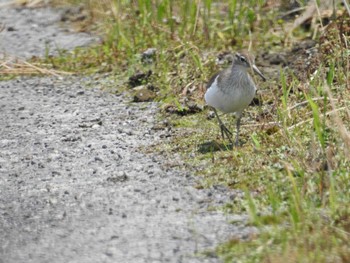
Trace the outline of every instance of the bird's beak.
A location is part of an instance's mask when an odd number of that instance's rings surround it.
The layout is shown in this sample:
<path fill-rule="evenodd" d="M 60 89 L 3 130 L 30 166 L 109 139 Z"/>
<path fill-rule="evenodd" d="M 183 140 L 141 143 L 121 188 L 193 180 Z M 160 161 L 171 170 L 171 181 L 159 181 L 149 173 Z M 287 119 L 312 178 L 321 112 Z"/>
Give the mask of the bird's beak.
<path fill-rule="evenodd" d="M 256 74 L 257 73 L 265 82 L 266 80 L 266 78 L 265 77 L 256 66 L 256 64 L 255 66 L 253 63 L 252 68 Z"/>

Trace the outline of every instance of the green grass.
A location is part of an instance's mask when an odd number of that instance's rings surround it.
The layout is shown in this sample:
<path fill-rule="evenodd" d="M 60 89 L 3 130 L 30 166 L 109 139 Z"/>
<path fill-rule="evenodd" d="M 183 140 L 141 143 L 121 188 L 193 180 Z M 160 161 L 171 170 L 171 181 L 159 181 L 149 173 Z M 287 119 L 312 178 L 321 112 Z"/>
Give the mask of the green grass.
<path fill-rule="evenodd" d="M 150 69 L 154 72 L 153 84 L 160 88 L 160 99 L 166 99 L 173 95 L 177 96 L 187 84 L 192 83 L 191 87 L 200 86 L 215 69 L 215 58 L 219 51 L 229 50 L 240 48 L 248 46 L 253 39 L 258 47 L 266 45 L 264 30 L 266 30 L 273 21 L 272 11 L 264 12 L 263 28 L 256 30 L 254 37 L 248 32 L 255 30 L 258 17 L 262 12 L 263 1 L 249 0 L 250 8 L 241 1 L 233 1 L 218 4 L 209 0 L 198 2 L 190 0 L 176 1 L 151 1 L 147 0 L 133 1 L 114 1 L 110 0 L 100 1 L 81 1 L 90 10 L 89 13 L 98 21 L 90 28 L 103 35 L 103 43 L 89 49 L 79 49 L 61 56 L 48 58 L 46 62 L 51 63 L 57 69 L 75 72 L 78 68 L 80 72 L 112 72 L 117 75 L 124 71 L 129 76 L 138 71 L 145 71 Z M 148 48 L 157 48 L 156 63 L 148 66 L 141 62 L 140 55 Z M 227 19 L 222 19 L 224 13 Z M 75 4 L 80 1 L 71 1 Z"/>
<path fill-rule="evenodd" d="M 179 133 L 170 146 L 159 145 L 157 149 L 181 153 L 202 179 L 198 188 L 221 184 L 245 192 L 244 197 L 236 199 L 220 208 L 233 213 L 249 213 L 250 223 L 260 229 L 260 234 L 251 237 L 244 241 L 234 238 L 216 249 L 216 253 L 227 262 L 350 262 L 350 189 L 350 118 L 349 65 L 349 51 L 343 46 L 349 46 L 349 32 L 343 32 L 346 40 L 342 44 L 337 29 L 335 34 L 326 35 L 328 40 L 319 48 L 328 52 L 322 52 L 316 72 L 304 79 L 299 79 L 291 72 L 276 66 L 273 70 L 279 77 L 272 77 L 265 83 L 258 83 L 262 106 L 248 108 L 244 115 L 241 136 L 244 146 L 232 149 L 221 139 L 216 121 L 207 119 L 208 110 L 193 114 L 167 116 Z M 125 83 L 135 72 L 152 70 L 153 74 L 147 82 L 158 88 L 157 99 L 162 102 L 162 110 L 173 106 L 179 114 L 189 107 L 185 101 L 189 100 L 203 106 L 204 85 L 212 73 L 219 69 L 215 64 L 215 58 L 221 51 L 232 51 L 251 46 L 255 53 L 288 50 L 291 42 L 314 34 L 314 29 L 297 30 L 295 35 L 288 35 L 288 23 L 278 18 L 276 8 L 270 7 L 263 1 L 184 1 L 117 0 L 91 1 L 74 1 L 84 4 L 94 22 L 91 28 L 102 35 L 104 39 L 103 44 L 87 49 L 78 49 L 54 58 L 46 58 L 45 63 L 50 63 L 54 69 L 83 73 L 110 72 Z M 144 64 L 139 55 L 148 48 L 157 48 L 154 64 Z M 223 120 L 234 131 L 234 119 L 230 116 L 223 116 Z M 333 46 L 330 52 L 328 45 Z"/>

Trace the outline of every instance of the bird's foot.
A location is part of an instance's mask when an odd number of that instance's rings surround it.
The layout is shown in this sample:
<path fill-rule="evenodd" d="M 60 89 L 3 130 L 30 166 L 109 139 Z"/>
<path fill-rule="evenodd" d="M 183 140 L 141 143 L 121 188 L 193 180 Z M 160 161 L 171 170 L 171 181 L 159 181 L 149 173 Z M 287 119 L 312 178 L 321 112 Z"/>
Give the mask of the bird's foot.
<path fill-rule="evenodd" d="M 221 124 L 220 126 L 222 138 L 225 139 L 225 135 L 233 146 L 232 135 L 233 137 L 233 135 L 231 131 L 229 130 L 228 129 L 224 124 Z"/>

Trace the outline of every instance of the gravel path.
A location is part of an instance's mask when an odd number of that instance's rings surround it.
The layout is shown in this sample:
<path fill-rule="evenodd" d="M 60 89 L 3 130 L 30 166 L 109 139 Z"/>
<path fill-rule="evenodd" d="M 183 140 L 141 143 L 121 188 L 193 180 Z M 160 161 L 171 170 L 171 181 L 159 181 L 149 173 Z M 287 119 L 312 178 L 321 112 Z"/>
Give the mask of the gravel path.
<path fill-rule="evenodd" d="M 189 172 L 172 166 L 183 163 L 178 155 L 170 157 L 143 153 L 139 146 L 149 147 L 158 142 L 166 143 L 167 131 L 154 128 L 157 123 L 157 103 L 130 104 L 126 95 L 119 96 L 101 91 L 108 81 L 102 78 L 96 80 L 91 77 L 74 77 L 60 79 L 46 78 L 20 78 L 0 83 L 0 262 L 190 262 L 221 262 L 214 256 L 205 258 L 201 252 L 212 248 L 231 237 L 245 237 L 255 230 L 244 226 L 247 219 L 243 216 L 225 216 L 221 211 L 209 211 L 209 207 L 220 205 L 235 194 L 219 187 L 210 189 L 198 190 L 193 187 L 196 179 Z M 25 9 L 1 8 L 0 15 L 2 21 L 17 21 L 18 38 L 22 38 L 22 44 L 17 46 L 1 42 L 1 51 L 10 54 L 18 54 L 23 57 L 42 54 L 43 42 L 55 43 L 57 38 L 68 38 L 56 24 L 60 17 L 55 10 L 47 9 Z M 31 31 L 22 12 L 30 12 L 32 21 L 40 20 L 40 30 Z M 84 38 L 84 43 L 96 41 L 87 35 L 70 35 L 74 38 Z M 46 38 L 40 41 L 35 32 L 41 32 Z M 6 41 L 14 31 L 6 31 Z M 46 31 L 57 30 L 56 34 L 45 34 Z M 21 51 L 30 50 L 29 54 Z M 229 224 L 234 219 L 236 224 Z"/>
<path fill-rule="evenodd" d="M 60 50 L 69 50 L 79 46 L 86 46 L 94 42 L 98 41 L 98 38 L 85 33 L 79 33 L 73 32 L 60 18 L 70 11 L 67 9 L 55 10 L 48 8 L 44 8 L 38 9 L 20 8 L 10 4 L 16 1 L 0 0 L 0 28 L 4 27 L 4 29 L 0 34 L 0 56 L 4 53 L 11 56 L 15 56 L 19 58 L 30 58 L 33 56 L 44 56 L 47 52 L 50 56 L 56 54 Z"/>

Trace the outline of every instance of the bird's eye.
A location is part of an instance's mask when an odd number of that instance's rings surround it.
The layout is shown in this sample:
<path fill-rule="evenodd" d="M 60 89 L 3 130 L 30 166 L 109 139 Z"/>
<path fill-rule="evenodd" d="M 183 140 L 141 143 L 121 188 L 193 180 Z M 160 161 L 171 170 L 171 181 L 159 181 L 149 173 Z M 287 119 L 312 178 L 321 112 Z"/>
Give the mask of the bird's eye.
<path fill-rule="evenodd" d="M 246 59 L 242 56 L 240 56 L 240 61 L 242 62 L 246 62 Z"/>

